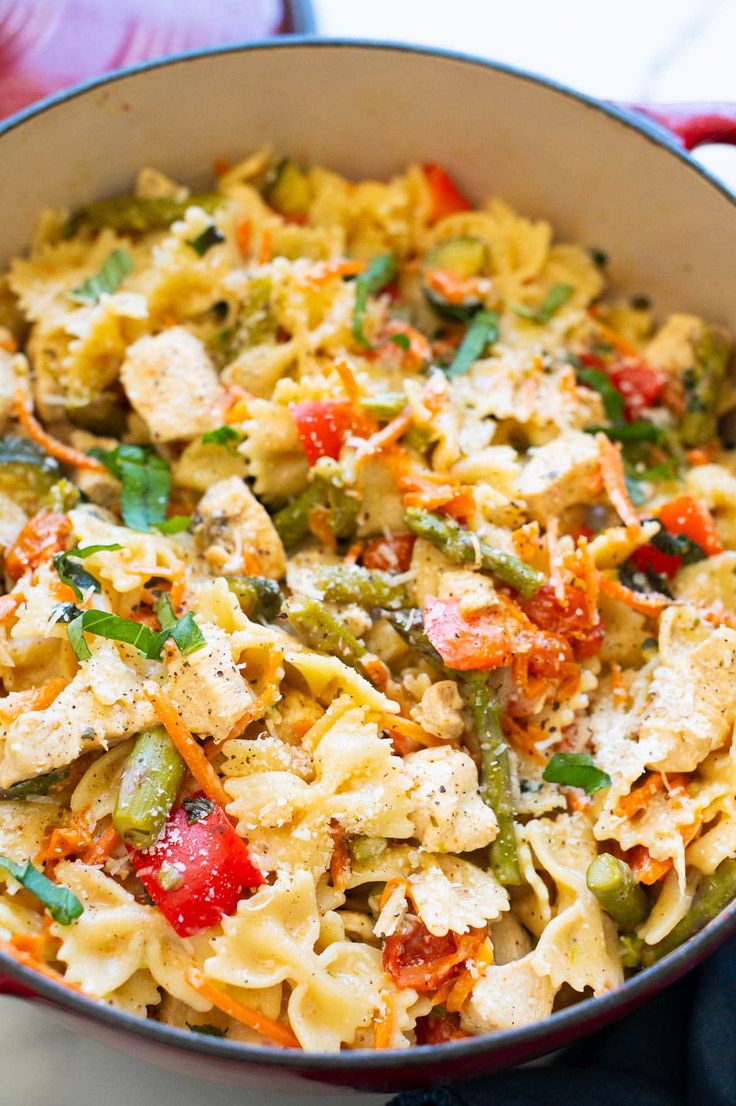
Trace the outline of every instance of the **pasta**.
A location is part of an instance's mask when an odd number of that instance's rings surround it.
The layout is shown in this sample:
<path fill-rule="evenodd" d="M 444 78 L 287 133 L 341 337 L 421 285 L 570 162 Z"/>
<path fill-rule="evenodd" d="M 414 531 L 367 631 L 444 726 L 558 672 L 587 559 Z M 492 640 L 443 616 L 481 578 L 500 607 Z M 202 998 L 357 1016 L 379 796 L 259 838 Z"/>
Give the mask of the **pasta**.
<path fill-rule="evenodd" d="M 736 676 L 736 544 L 733 455 L 718 440 L 718 420 L 729 406 L 728 337 L 715 325 L 684 313 L 657 321 L 649 307 L 616 298 L 596 250 L 555 240 L 553 228 L 494 198 L 475 209 L 439 166 L 413 166 L 389 182 L 348 180 L 261 150 L 221 175 L 212 192 L 198 194 L 146 167 L 133 192 L 72 213 L 46 213 L 29 256 L 13 260 L 6 277 L 23 329 L 0 333 L 0 537 L 5 589 L 0 602 L 0 934 L 6 948 L 99 1000 L 177 1028 L 252 1043 L 317 1050 L 408 1048 L 532 1024 L 572 1000 L 609 993 L 711 919 L 702 904 L 736 894 Z"/>

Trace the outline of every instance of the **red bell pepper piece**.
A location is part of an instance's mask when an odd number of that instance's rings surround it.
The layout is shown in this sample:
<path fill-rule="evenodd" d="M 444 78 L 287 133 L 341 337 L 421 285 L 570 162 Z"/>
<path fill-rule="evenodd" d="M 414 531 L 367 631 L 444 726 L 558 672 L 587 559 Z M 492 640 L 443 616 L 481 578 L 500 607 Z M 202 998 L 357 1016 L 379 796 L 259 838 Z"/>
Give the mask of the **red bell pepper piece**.
<path fill-rule="evenodd" d="M 401 573 L 409 571 L 415 539 L 414 535 L 408 534 L 393 534 L 388 537 L 379 537 L 372 539 L 366 543 L 361 556 L 361 564 L 368 569 Z"/>
<path fill-rule="evenodd" d="M 723 545 L 719 536 L 713 516 L 705 505 L 688 495 L 682 496 L 663 505 L 658 512 L 659 519 L 664 527 L 672 534 L 683 534 L 702 548 L 709 557 L 723 552 Z"/>
<path fill-rule="evenodd" d="M 264 877 L 252 862 L 246 845 L 236 832 L 222 809 L 200 794 L 172 811 L 156 844 L 147 850 L 132 850 L 130 855 L 136 874 L 151 898 L 180 937 L 193 935 L 218 923 L 223 915 L 233 914 L 244 890 L 256 888 L 264 883 Z"/>
<path fill-rule="evenodd" d="M 432 204 L 429 219 L 432 224 L 453 213 L 471 210 L 471 204 L 460 191 L 445 170 L 437 164 L 431 163 L 423 165 L 424 172 L 430 192 Z"/>
<path fill-rule="evenodd" d="M 637 420 L 645 408 L 655 405 L 660 401 L 668 379 L 667 374 L 648 365 L 644 362 L 631 359 L 625 359 L 611 365 L 608 370 L 612 382 L 624 398 L 626 418 L 630 421 Z"/>
<path fill-rule="evenodd" d="M 349 419 L 348 406 L 343 400 L 308 400 L 293 404 L 289 407 L 310 466 L 314 465 L 321 457 L 338 458 L 349 427 Z"/>

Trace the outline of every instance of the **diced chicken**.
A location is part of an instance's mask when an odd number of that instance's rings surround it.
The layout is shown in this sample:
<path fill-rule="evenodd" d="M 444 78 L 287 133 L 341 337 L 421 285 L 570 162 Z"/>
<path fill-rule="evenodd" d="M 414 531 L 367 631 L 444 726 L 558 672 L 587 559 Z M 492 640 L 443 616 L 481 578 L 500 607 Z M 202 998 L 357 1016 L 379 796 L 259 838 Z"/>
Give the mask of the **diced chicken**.
<path fill-rule="evenodd" d="M 457 601 L 461 612 L 466 615 L 498 605 L 498 596 L 492 580 L 487 575 L 467 569 L 442 572 L 436 596 L 441 599 L 453 599 Z"/>
<path fill-rule="evenodd" d="M 132 406 L 144 421 L 154 442 L 164 442 L 193 438 L 219 425 L 222 421 L 223 393 L 217 375 L 201 341 L 183 327 L 177 325 L 157 335 L 141 338 L 130 347 L 121 369 L 121 380 Z"/>
<path fill-rule="evenodd" d="M 82 663 L 73 680 L 45 710 L 26 713 L 14 721 L 7 729 L 4 754 L 0 769 L 0 786 L 5 787 L 71 763 L 83 753 L 98 748 L 106 748 L 155 723 L 154 710 L 142 693 L 139 675 L 124 662 L 115 644 L 101 639 L 89 660 Z"/>
<path fill-rule="evenodd" d="M 478 778 L 475 764 L 467 753 L 455 748 L 445 746 L 420 750 L 405 757 L 404 766 L 414 781 L 410 794 L 413 809 L 410 816 L 415 828 L 415 835 L 430 852 L 467 852 L 488 845 L 497 835 L 497 825 L 495 815 L 483 801 L 478 791 Z"/>
<path fill-rule="evenodd" d="M 234 663 L 229 635 L 213 624 L 200 622 L 200 628 L 207 641 L 207 645 L 184 657 L 178 650 L 172 653 L 167 662 L 170 694 L 177 706 L 186 725 L 196 733 L 211 736 L 217 741 L 224 740 L 235 724 L 244 714 L 253 701 L 253 696 Z"/>
<path fill-rule="evenodd" d="M 412 717 L 428 732 L 447 741 L 459 738 L 464 729 L 464 720 L 462 715 L 463 701 L 453 680 L 443 680 L 432 685 L 424 692 L 419 706 L 411 711 Z"/>
<path fill-rule="evenodd" d="M 231 477 L 212 485 L 199 503 L 195 517 L 196 526 L 195 533 L 211 571 L 217 574 L 254 574 L 249 562 L 255 558 L 258 562 L 258 574 L 276 579 L 283 577 L 286 571 L 286 557 L 282 542 L 268 514 L 243 481 L 237 477 Z"/>
<path fill-rule="evenodd" d="M 531 455 L 521 474 L 518 487 L 520 496 L 526 501 L 528 513 L 535 520 L 544 522 L 551 517 L 558 516 L 565 508 L 581 503 L 589 502 L 599 489 L 600 479 L 597 447 L 593 436 L 580 431 L 572 431 L 530 451 Z"/>
<path fill-rule="evenodd" d="M 660 664 L 653 676 L 649 699 L 639 731 L 639 740 L 652 750 L 652 767 L 669 772 L 691 772 L 711 752 L 727 741 L 736 720 L 736 631 L 726 627 L 713 628 L 703 623 L 693 609 L 685 607 L 668 610 L 662 618 L 660 632 Z"/>
<path fill-rule="evenodd" d="M 475 1034 L 514 1028 L 541 1021 L 551 1013 L 555 995 L 555 989 L 549 977 L 536 974 L 529 955 L 521 959 L 502 965 L 490 965 L 475 986 L 462 1016 L 461 1024 L 464 1029 Z"/>

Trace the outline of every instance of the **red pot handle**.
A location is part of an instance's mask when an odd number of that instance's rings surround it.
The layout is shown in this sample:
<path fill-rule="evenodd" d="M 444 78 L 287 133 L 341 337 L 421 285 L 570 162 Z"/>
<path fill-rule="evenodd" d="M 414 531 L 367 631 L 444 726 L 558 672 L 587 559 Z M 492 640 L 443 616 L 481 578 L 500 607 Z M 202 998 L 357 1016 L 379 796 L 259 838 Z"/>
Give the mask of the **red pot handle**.
<path fill-rule="evenodd" d="M 736 103 L 680 103 L 678 104 L 620 104 L 626 109 L 643 115 L 657 123 L 671 133 L 687 151 L 706 144 L 727 144 L 736 145 Z"/>

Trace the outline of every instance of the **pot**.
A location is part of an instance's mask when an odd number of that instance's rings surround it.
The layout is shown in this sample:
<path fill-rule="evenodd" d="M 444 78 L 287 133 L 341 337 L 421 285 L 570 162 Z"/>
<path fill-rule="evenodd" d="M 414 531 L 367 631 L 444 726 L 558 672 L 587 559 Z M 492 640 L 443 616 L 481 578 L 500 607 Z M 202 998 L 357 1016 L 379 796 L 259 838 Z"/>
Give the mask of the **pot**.
<path fill-rule="evenodd" d="M 4 260 L 26 247 L 40 209 L 49 206 L 74 208 L 102 196 L 127 191 L 139 166 L 152 165 L 194 187 L 206 185 L 214 158 L 234 160 L 264 144 L 355 177 L 386 177 L 413 161 L 440 161 L 471 197 L 499 194 L 524 213 L 550 219 L 560 237 L 606 251 L 612 282 L 632 293 L 645 291 L 658 312 L 686 309 L 728 325 L 736 298 L 736 214 L 734 196 L 687 155 L 686 150 L 709 140 L 736 142 L 736 107 L 627 109 L 608 105 L 532 75 L 460 55 L 388 44 L 295 39 L 204 51 L 123 71 L 65 92 L 7 120 L 0 130 L 0 209 L 6 212 L 0 248 Z M 606 1025 L 685 973 L 736 930 L 736 901 L 694 939 L 614 992 L 560 1011 L 541 1023 L 478 1038 L 398 1052 L 355 1051 L 338 1054 L 308 1054 L 214 1039 L 135 1017 L 69 991 L 0 953 L 4 992 L 38 998 L 79 1029 L 161 1065 L 202 1078 L 287 1090 L 308 1084 L 386 1092 L 477 1076 L 539 1057 Z"/>

